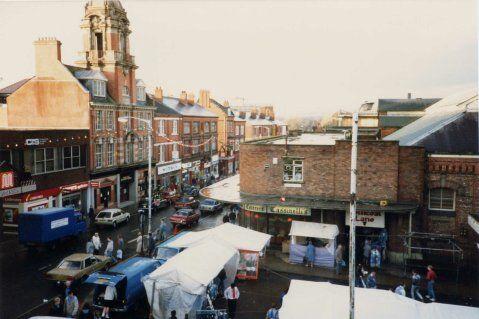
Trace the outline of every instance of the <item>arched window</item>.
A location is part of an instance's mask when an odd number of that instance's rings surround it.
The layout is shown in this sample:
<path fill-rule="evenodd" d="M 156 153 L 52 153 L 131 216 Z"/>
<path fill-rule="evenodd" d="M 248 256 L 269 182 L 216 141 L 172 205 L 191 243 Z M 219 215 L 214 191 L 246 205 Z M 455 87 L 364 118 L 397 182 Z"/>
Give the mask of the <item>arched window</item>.
<path fill-rule="evenodd" d="M 432 188 L 429 192 L 429 209 L 434 210 L 455 211 L 455 190 L 448 188 Z"/>

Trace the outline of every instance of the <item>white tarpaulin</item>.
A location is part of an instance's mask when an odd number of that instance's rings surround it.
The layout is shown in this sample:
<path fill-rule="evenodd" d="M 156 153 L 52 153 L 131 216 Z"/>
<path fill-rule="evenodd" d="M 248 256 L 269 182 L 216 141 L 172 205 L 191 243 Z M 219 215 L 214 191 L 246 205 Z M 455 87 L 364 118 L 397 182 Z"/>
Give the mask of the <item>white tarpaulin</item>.
<path fill-rule="evenodd" d="M 360 288 L 356 288 L 355 313 L 355 319 L 465 319 L 479 319 L 479 308 L 436 303 L 424 303 L 407 298 L 386 290 Z M 349 318 L 349 287 L 322 282 L 315 282 L 296 280 L 291 280 L 290 287 L 287 294 L 283 299 L 282 306 L 279 311 L 279 319 L 326 319 Z"/>
<path fill-rule="evenodd" d="M 184 318 L 184 314 L 190 314 L 190 318 L 194 318 L 194 311 L 200 308 L 205 298 L 207 285 L 219 274 L 222 269 L 225 269 L 227 278 L 225 284 L 230 284 L 234 279 L 236 274 L 239 257 L 238 250 L 225 244 L 211 241 L 203 241 L 197 245 L 185 250 L 172 258 L 149 275 L 144 278 L 143 281 L 150 306 L 153 310 L 154 318 L 158 319 L 169 318 L 170 310 L 176 310 L 178 318 Z"/>
<path fill-rule="evenodd" d="M 180 248 L 186 248 L 205 240 L 210 240 L 224 242 L 239 250 L 245 250 L 258 252 L 262 251 L 269 242 L 271 235 L 249 229 L 229 223 L 225 223 L 214 228 L 197 232 L 191 232 L 180 237 L 172 242 L 168 243 L 167 247 Z"/>
<path fill-rule="evenodd" d="M 329 224 L 316 223 L 312 222 L 296 221 L 292 221 L 292 227 L 291 225 L 290 235 L 293 236 L 309 237 L 313 238 L 334 239 L 339 233 L 337 225 Z"/>

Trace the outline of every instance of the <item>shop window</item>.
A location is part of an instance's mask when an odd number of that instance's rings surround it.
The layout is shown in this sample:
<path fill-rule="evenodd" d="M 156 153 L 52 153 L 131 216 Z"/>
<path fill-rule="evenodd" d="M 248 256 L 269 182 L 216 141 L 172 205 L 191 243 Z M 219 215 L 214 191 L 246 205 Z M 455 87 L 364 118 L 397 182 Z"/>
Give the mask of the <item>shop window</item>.
<path fill-rule="evenodd" d="M 429 190 L 429 209 L 434 210 L 455 211 L 455 190 L 448 188 L 434 188 Z"/>
<path fill-rule="evenodd" d="M 190 122 L 183 122 L 183 133 L 186 134 L 190 134 Z"/>
<path fill-rule="evenodd" d="M 76 168 L 80 167 L 80 147 L 78 146 L 71 146 L 67 147 L 63 147 L 63 169 L 67 169 Z"/>
<path fill-rule="evenodd" d="M 193 122 L 192 133 L 194 134 L 198 134 L 199 132 L 199 122 Z"/>
<path fill-rule="evenodd" d="M 178 144 L 176 143 L 173 144 L 172 153 L 172 160 L 178 160 L 179 158 Z"/>
<path fill-rule="evenodd" d="M 302 159 L 292 158 L 284 158 L 283 160 L 284 164 L 283 169 L 283 181 L 286 182 L 303 182 L 303 161 Z"/>
<path fill-rule="evenodd" d="M 36 149 L 34 155 L 35 169 L 35 173 L 38 174 L 54 171 L 55 169 L 55 159 L 56 161 L 55 153 L 55 149 L 53 148 L 43 148 L 41 149 Z"/>
<path fill-rule="evenodd" d="M 101 168 L 103 165 L 103 145 L 101 144 L 96 144 L 95 147 L 95 167 L 97 168 Z"/>
<path fill-rule="evenodd" d="M 240 135 L 240 126 L 235 126 L 235 135 L 238 135 L 236 136 Z"/>

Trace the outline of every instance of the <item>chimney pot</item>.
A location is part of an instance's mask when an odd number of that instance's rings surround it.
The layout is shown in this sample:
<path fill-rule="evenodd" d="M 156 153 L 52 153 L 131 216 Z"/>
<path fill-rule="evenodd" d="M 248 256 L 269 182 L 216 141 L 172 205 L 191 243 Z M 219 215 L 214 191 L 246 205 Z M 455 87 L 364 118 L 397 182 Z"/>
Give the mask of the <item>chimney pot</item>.
<path fill-rule="evenodd" d="M 412 98 L 412 94 L 411 93 L 407 93 L 407 99 L 411 99 Z"/>
<path fill-rule="evenodd" d="M 202 107 L 209 108 L 210 108 L 210 92 L 207 90 L 200 90 L 199 103 Z"/>
<path fill-rule="evenodd" d="M 191 93 L 187 93 L 187 104 L 190 105 L 194 105 L 195 103 L 195 98 L 194 93 L 189 92 Z"/>
<path fill-rule="evenodd" d="M 180 99 L 179 99 L 181 104 L 186 105 L 187 103 L 187 95 L 186 91 L 182 91 L 180 95 Z"/>
<path fill-rule="evenodd" d="M 154 94 L 155 98 L 161 102 L 163 101 L 163 91 L 161 87 L 157 87 L 155 88 L 155 92 Z"/>

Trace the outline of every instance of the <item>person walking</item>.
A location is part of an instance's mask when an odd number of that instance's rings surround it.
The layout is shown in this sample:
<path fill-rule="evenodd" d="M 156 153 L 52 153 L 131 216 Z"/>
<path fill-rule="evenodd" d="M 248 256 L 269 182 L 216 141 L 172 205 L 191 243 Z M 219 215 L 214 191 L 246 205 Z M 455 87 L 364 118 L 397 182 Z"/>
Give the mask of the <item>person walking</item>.
<path fill-rule="evenodd" d="M 91 239 L 86 243 L 86 253 L 89 254 L 94 254 L 95 248 L 93 243 Z"/>
<path fill-rule="evenodd" d="M 53 303 L 49 311 L 49 316 L 54 316 L 59 317 L 63 316 L 64 312 L 63 313 L 63 308 L 61 304 L 61 298 L 59 297 L 55 297 L 53 301 Z"/>
<path fill-rule="evenodd" d="M 311 267 L 312 269 L 314 265 L 315 255 L 315 246 L 313 245 L 311 240 L 309 240 L 306 249 L 306 267 Z"/>
<path fill-rule="evenodd" d="M 376 272 L 374 271 L 372 271 L 367 278 L 367 288 L 377 289 Z"/>
<path fill-rule="evenodd" d="M 363 250 L 363 264 L 367 266 L 368 266 L 370 261 L 371 247 L 371 241 L 368 239 L 366 239 L 364 243 Z"/>
<path fill-rule="evenodd" d="M 141 232 L 138 232 L 138 235 L 136 241 L 136 252 L 137 254 L 141 254 L 142 253 L 143 239 Z"/>
<path fill-rule="evenodd" d="M 95 211 L 92 205 L 91 205 L 88 212 L 89 220 L 90 224 L 89 225 L 91 228 L 94 224 L 95 220 Z"/>
<path fill-rule="evenodd" d="M 437 278 L 437 276 L 434 270 L 432 265 L 428 265 L 427 270 L 426 278 L 427 282 L 427 293 L 429 293 L 425 296 L 428 298 L 433 302 L 436 300 L 435 297 L 434 285 Z"/>
<path fill-rule="evenodd" d="M 279 316 L 277 307 L 275 303 L 272 303 L 271 308 L 267 311 L 266 315 L 266 319 L 279 319 Z"/>
<path fill-rule="evenodd" d="M 113 255 L 114 245 L 113 241 L 109 235 L 107 238 L 107 245 L 105 249 L 104 255 L 108 257 L 112 257 Z"/>
<path fill-rule="evenodd" d="M 224 296 L 227 301 L 228 310 L 229 318 L 233 319 L 235 317 L 237 305 L 237 302 L 240 296 L 240 293 L 234 282 L 224 291 Z"/>
<path fill-rule="evenodd" d="M 117 297 L 117 291 L 115 286 L 113 285 L 108 285 L 105 290 L 104 299 L 104 305 L 102 313 L 102 318 L 110 318 L 109 314 L 110 310 L 110 309 L 113 305 L 114 301 Z"/>
<path fill-rule="evenodd" d="M 368 273 L 364 268 L 362 264 L 358 264 L 356 268 L 356 286 L 364 288 L 366 288 L 366 284 L 364 278 Z"/>
<path fill-rule="evenodd" d="M 412 270 L 412 275 L 411 280 L 412 278 L 411 291 L 411 298 L 415 300 L 417 295 L 422 302 L 424 299 L 420 293 L 420 286 L 421 276 L 414 270 Z"/>
<path fill-rule="evenodd" d="M 176 315 L 176 311 L 174 310 L 173 309 L 170 313 L 170 315 L 169 319 L 178 319 Z"/>
<path fill-rule="evenodd" d="M 77 298 L 73 290 L 70 290 L 67 297 L 66 297 L 64 305 L 64 311 L 67 318 L 75 318 L 78 314 L 79 307 L 79 303 Z"/>
<path fill-rule="evenodd" d="M 152 233 L 150 232 L 148 235 L 148 256 L 152 256 L 153 253 L 155 248 L 155 239 Z"/>
<path fill-rule="evenodd" d="M 93 235 L 92 240 L 92 242 L 94 246 L 94 254 L 97 255 L 99 254 L 101 246 L 102 246 L 100 238 L 98 232 L 97 232 Z"/>
<path fill-rule="evenodd" d="M 397 294 L 405 297 L 406 295 L 405 285 L 403 284 L 401 284 L 397 286 L 394 291 Z"/>
<path fill-rule="evenodd" d="M 163 219 L 162 219 L 160 223 L 159 229 L 160 235 L 159 233 L 160 239 L 159 237 L 160 241 L 163 241 L 166 237 L 166 225 Z"/>
<path fill-rule="evenodd" d="M 335 252 L 336 271 L 336 275 L 339 275 L 340 272 L 344 262 L 343 257 L 343 246 L 340 244 L 339 244 Z"/>
<path fill-rule="evenodd" d="M 380 268 L 381 266 L 381 254 L 377 246 L 376 246 L 371 250 L 370 255 L 370 267 L 373 268 Z"/>
<path fill-rule="evenodd" d="M 123 251 L 121 249 L 117 249 L 116 254 L 116 258 L 118 262 L 122 261 L 123 257 Z"/>
<path fill-rule="evenodd" d="M 125 242 L 123 237 L 120 233 L 117 237 L 117 245 L 118 249 L 123 250 L 124 250 Z"/>

